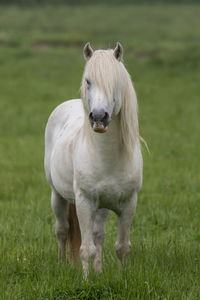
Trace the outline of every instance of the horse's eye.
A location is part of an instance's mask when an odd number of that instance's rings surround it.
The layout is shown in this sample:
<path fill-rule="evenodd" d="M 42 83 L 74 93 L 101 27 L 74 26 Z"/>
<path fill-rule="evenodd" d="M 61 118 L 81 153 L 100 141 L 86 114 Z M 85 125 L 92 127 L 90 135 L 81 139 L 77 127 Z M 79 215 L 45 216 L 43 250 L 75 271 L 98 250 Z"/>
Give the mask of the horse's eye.
<path fill-rule="evenodd" d="M 88 86 L 92 85 L 91 84 L 91 83 L 86 77 L 85 81 L 86 80 Z"/>

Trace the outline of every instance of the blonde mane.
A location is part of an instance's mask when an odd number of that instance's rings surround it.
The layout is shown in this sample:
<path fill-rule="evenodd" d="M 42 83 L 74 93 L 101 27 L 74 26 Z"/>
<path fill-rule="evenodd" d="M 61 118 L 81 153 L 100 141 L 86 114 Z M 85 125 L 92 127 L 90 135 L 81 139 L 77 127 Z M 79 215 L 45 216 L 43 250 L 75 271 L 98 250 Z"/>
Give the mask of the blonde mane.
<path fill-rule="evenodd" d="M 114 57 L 113 50 L 96 50 L 86 64 L 82 80 L 81 89 L 81 94 L 85 110 L 87 113 L 86 98 L 86 92 L 87 86 L 85 78 L 93 82 L 103 91 L 106 96 L 108 101 L 113 101 L 114 96 L 114 92 L 120 93 L 122 101 L 122 105 L 119 113 L 120 121 L 120 140 L 122 148 L 129 154 L 132 155 L 136 143 L 139 143 L 139 131 L 137 111 L 137 99 L 130 76 L 122 62 L 120 62 Z"/>

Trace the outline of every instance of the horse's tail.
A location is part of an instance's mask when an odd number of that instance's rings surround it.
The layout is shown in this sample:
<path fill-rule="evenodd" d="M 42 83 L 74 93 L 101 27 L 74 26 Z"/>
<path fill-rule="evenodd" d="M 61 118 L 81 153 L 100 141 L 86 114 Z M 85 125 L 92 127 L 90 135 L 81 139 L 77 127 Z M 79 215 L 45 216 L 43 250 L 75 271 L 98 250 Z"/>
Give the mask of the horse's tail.
<path fill-rule="evenodd" d="M 81 242 L 81 236 L 79 224 L 77 216 L 75 204 L 69 203 L 68 214 L 68 223 L 69 225 L 67 242 L 68 246 L 69 254 L 69 259 L 73 262 L 77 262 L 79 258 L 79 253 Z"/>

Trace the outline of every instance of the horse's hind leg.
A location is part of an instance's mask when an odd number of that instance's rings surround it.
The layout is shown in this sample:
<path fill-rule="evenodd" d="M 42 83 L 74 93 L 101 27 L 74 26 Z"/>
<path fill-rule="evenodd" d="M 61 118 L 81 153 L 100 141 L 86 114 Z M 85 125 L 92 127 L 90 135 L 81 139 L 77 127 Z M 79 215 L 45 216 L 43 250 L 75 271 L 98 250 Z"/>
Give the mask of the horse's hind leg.
<path fill-rule="evenodd" d="M 137 202 L 137 192 L 135 192 L 129 202 L 125 203 L 124 207 L 122 208 L 121 212 L 118 217 L 118 235 L 117 240 L 115 244 L 115 247 L 118 258 L 121 263 L 126 263 L 127 259 L 129 253 L 131 248 L 130 237 L 130 230 L 131 224 L 134 214 Z"/>
<path fill-rule="evenodd" d="M 59 252 L 61 259 L 64 260 L 66 255 L 66 247 L 67 237 L 68 225 L 67 216 L 68 202 L 64 199 L 54 190 L 52 190 L 51 201 L 52 209 L 56 217 L 55 230 L 56 235 L 58 240 Z"/>
<path fill-rule="evenodd" d="M 102 247 L 105 235 L 105 226 L 107 217 L 108 217 L 109 211 L 110 210 L 106 209 L 101 208 L 103 209 L 98 209 L 95 217 L 93 229 L 93 235 L 94 243 L 96 247 L 96 255 L 94 259 L 94 268 L 97 272 L 101 272 L 102 270 Z"/>

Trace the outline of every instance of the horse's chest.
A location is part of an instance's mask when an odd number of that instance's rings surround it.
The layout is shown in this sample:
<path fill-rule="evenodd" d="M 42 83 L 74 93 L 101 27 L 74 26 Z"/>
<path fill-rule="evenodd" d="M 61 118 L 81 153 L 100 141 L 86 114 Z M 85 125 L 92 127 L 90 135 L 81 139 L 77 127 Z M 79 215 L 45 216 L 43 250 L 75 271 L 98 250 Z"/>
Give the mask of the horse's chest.
<path fill-rule="evenodd" d="M 131 181 L 125 180 L 123 179 L 119 180 L 111 178 L 108 178 L 107 181 L 104 181 L 99 184 L 96 184 L 96 188 L 93 191 L 95 196 L 95 192 L 99 203 L 99 207 L 105 207 L 113 209 L 116 209 L 125 202 L 130 199 L 131 196 L 134 189 L 133 186 L 133 182 Z"/>
<path fill-rule="evenodd" d="M 111 209 L 117 211 L 119 210 L 121 205 L 128 200 L 129 200 L 135 188 L 134 180 L 133 176 L 121 173 L 115 174 L 110 175 L 104 175 L 98 176 L 98 174 L 93 174 L 93 177 L 88 176 L 84 175 L 79 177 L 79 187 L 85 191 L 86 197 L 90 199 L 96 203 L 99 208 L 106 208 Z"/>

